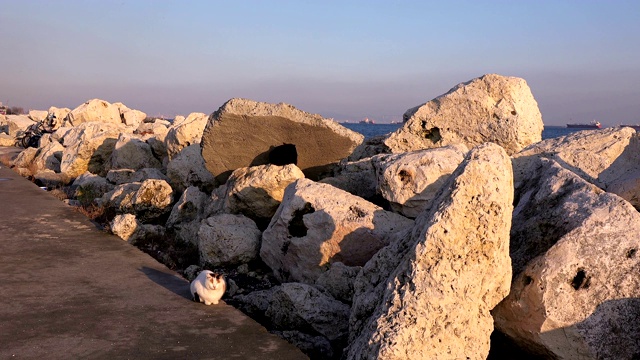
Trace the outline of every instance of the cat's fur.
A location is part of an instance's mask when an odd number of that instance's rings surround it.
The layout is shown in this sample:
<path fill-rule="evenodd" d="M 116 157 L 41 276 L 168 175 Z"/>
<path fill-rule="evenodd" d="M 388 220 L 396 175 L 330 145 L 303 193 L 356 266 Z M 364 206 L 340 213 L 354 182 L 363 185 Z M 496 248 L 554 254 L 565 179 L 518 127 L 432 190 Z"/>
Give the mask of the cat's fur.
<path fill-rule="evenodd" d="M 203 270 L 191 283 L 190 288 L 193 300 L 205 303 L 205 305 L 218 304 L 226 289 L 226 282 L 222 274 L 215 273 L 208 270 Z"/>

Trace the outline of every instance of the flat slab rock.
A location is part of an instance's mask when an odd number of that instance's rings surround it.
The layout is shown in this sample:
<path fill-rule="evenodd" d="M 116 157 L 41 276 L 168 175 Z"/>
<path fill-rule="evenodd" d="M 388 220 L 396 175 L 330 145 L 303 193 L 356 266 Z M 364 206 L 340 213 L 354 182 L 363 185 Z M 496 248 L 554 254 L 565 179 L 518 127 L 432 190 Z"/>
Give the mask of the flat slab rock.
<path fill-rule="evenodd" d="M 263 103 L 245 99 L 231 99 L 210 116 L 202 137 L 202 153 L 207 168 L 214 176 L 218 182 L 224 183 L 234 169 L 244 167 L 268 164 L 270 148 L 286 144 L 295 144 L 298 156 L 297 165 L 309 179 L 316 180 L 324 173 L 329 171 L 342 159 L 348 156 L 364 140 L 362 135 L 345 128 L 334 121 L 323 118 L 319 115 L 309 114 L 285 103 L 275 104 Z"/>

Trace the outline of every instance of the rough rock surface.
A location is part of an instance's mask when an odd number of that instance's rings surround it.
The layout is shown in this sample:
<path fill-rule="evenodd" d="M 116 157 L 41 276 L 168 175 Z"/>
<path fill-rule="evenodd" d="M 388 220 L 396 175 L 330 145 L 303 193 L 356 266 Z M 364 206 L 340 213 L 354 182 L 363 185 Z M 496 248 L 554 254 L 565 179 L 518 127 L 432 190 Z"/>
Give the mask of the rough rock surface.
<path fill-rule="evenodd" d="M 128 169 L 115 169 L 109 170 L 106 175 L 106 179 L 111 183 L 116 185 L 120 185 L 126 183 L 137 182 L 141 182 L 147 179 L 157 179 L 164 180 L 169 182 L 169 178 L 160 171 L 162 170 L 155 168 L 143 168 L 138 170 Z"/>
<path fill-rule="evenodd" d="M 171 229 L 178 239 L 198 246 L 198 232 L 201 226 L 201 222 L 205 217 L 206 206 L 208 198 L 206 194 L 202 192 L 196 187 L 192 186 L 184 190 L 180 198 L 173 207 L 166 224 L 167 229 Z"/>
<path fill-rule="evenodd" d="M 39 169 L 48 169 L 59 173 L 60 171 L 61 161 L 64 148 L 60 143 L 54 140 L 48 140 L 51 138 L 42 136 L 40 143 L 40 147 L 33 161 L 34 166 Z"/>
<path fill-rule="evenodd" d="M 127 106 L 121 103 L 117 102 L 117 103 L 112 104 L 117 107 L 119 112 L 122 123 L 127 126 L 136 128 L 143 122 L 147 115 L 141 111 L 128 108 Z"/>
<path fill-rule="evenodd" d="M 202 138 L 202 155 L 209 170 L 219 182 L 224 182 L 233 170 L 243 167 L 267 164 L 270 148 L 286 143 L 295 145 L 298 156 L 297 166 L 304 172 L 306 177 L 316 180 L 324 173 L 328 172 L 342 159 L 348 156 L 363 139 L 362 135 L 345 128 L 334 121 L 301 111 L 288 104 L 271 104 L 242 99 L 231 99 L 210 116 Z"/>
<path fill-rule="evenodd" d="M 394 211 L 411 218 L 415 218 L 427 207 L 451 174 L 463 160 L 468 150 L 464 145 L 460 144 L 440 148 L 424 150 L 381 157 L 376 155 L 373 159 L 378 176 L 377 183 L 378 190 L 384 199 L 388 200 Z"/>
<path fill-rule="evenodd" d="M 492 311 L 497 328 L 530 350 L 558 359 L 631 359 L 640 354 L 640 301 L 640 254 L 640 214 L 627 202 L 618 196 L 603 191 L 552 160 L 539 158 L 532 177 L 521 182 L 516 191 L 518 200 L 514 211 L 511 235 L 511 253 L 514 276 L 510 295 Z"/>
<path fill-rule="evenodd" d="M 315 286 L 318 288 L 328 292 L 334 298 L 347 303 L 351 303 L 354 292 L 354 282 L 361 268 L 360 266 L 347 266 L 339 262 L 335 262 L 328 271 L 321 274 L 316 281 Z"/>
<path fill-rule="evenodd" d="M 143 181 L 133 197 L 132 204 L 135 212 L 141 221 L 145 222 L 147 220 L 156 218 L 166 213 L 171 211 L 173 202 L 173 191 L 170 185 L 165 180 L 152 179 L 148 179 Z"/>
<path fill-rule="evenodd" d="M 14 138 L 21 132 L 27 129 L 29 126 L 34 124 L 34 121 L 30 119 L 27 115 L 7 115 L 5 116 L 8 129 L 8 134 Z"/>
<path fill-rule="evenodd" d="M 334 176 L 325 178 L 319 181 L 319 182 L 328 184 L 370 201 L 374 200 L 378 194 L 378 187 L 376 169 L 373 161 L 373 157 L 369 157 L 363 159 L 341 163 Z M 383 157 L 390 156 L 388 153 L 380 156 Z"/>
<path fill-rule="evenodd" d="M 491 143 L 478 146 L 470 151 L 463 162 L 451 176 L 430 209 L 421 214 L 413 228 L 398 234 L 396 241 L 378 252 L 364 267 L 356 280 L 354 302 L 350 319 L 350 344 L 347 350 L 347 359 L 487 359 L 493 320 L 489 311 L 508 294 L 511 277 L 511 264 L 509 256 L 509 231 L 513 206 L 513 179 L 510 159 L 501 147 Z"/>
<path fill-rule="evenodd" d="M 514 156 L 514 174 L 516 186 L 522 181 L 529 179 L 532 175 L 527 169 L 530 160 L 541 157 L 552 159 L 562 166 L 575 173 L 587 181 L 609 192 L 615 193 L 632 203 L 636 208 L 640 208 L 640 138 L 631 127 L 618 127 L 598 130 L 589 130 L 577 132 L 569 135 L 542 141 L 526 148 Z"/>
<path fill-rule="evenodd" d="M 191 113 L 183 121 L 176 122 L 169 128 L 165 138 L 165 145 L 167 150 L 168 156 L 170 160 L 185 147 L 196 144 L 200 144 L 203 132 L 208 120 L 208 116 L 203 113 Z"/>
<path fill-rule="evenodd" d="M 225 212 L 242 214 L 256 221 L 260 221 L 268 223 L 275 213 L 282 200 L 285 188 L 297 179 L 304 178 L 302 171 L 295 165 L 291 164 L 283 166 L 272 165 L 270 164 L 237 169 L 233 172 L 227 181 L 226 191 L 224 203 L 224 210 Z"/>
<path fill-rule="evenodd" d="M 422 105 L 407 110 L 404 115 L 405 125 L 389 136 L 384 142 L 392 153 L 398 153 L 461 143 L 470 148 L 486 142 L 493 142 L 501 145 L 510 156 L 529 145 L 540 141 L 543 128 L 542 118 L 536 102 L 525 80 L 520 78 L 488 74 L 465 83 L 459 84 L 448 92 Z"/>
<path fill-rule="evenodd" d="M 72 186 L 75 190 L 75 197 L 81 200 L 81 199 L 87 202 L 92 201 L 96 198 L 101 198 L 102 196 L 115 188 L 113 184 L 109 183 L 106 178 L 87 172 L 74 179 Z"/>
<path fill-rule="evenodd" d="M 8 134 L 1 132 L 0 133 L 0 146 L 9 147 L 14 146 L 16 143 L 16 139 L 15 141 L 14 137 L 8 135 Z"/>
<path fill-rule="evenodd" d="M 214 266 L 224 266 L 237 265 L 249 262 L 257 258 L 260 246 L 260 238 L 261 234 L 255 223 L 250 219 L 242 215 L 225 214 L 221 214 L 210 217 L 203 221 L 198 232 L 198 246 L 200 253 L 200 260 L 202 264 L 208 263 Z"/>
<path fill-rule="evenodd" d="M 330 268 L 333 262 L 341 262 L 348 266 L 364 265 L 379 249 L 388 244 L 386 235 L 413 225 L 413 221 L 404 217 L 387 211 L 363 199 L 327 184 L 317 183 L 307 179 L 299 179 L 286 188 L 282 203 L 264 233 L 260 254 L 263 261 L 274 271 L 274 275 L 281 281 L 296 281 L 313 284 L 319 276 Z"/>
<path fill-rule="evenodd" d="M 209 192 L 215 187 L 216 182 L 213 176 L 207 169 L 201 154 L 200 146 L 195 144 L 184 148 L 167 164 L 167 174 L 171 184 L 179 193 L 190 186 L 196 186 L 205 192 Z"/>
<path fill-rule="evenodd" d="M 149 145 L 135 136 L 129 134 L 121 133 L 119 136 L 112 152 L 110 160 L 111 164 L 111 169 L 131 169 L 136 170 L 144 168 L 161 168 L 162 166 L 159 160 L 155 158 Z"/>
<path fill-rule="evenodd" d="M 70 112 L 65 121 L 66 125 L 64 126 L 77 126 L 82 123 L 87 122 L 103 122 L 117 124 L 122 124 L 120 113 L 118 107 L 106 101 L 98 99 L 92 99 L 77 107 Z"/>
<path fill-rule="evenodd" d="M 109 169 L 110 158 L 121 129 L 121 126 L 95 122 L 87 122 L 80 125 L 67 132 L 62 139 L 62 143 L 65 147 L 62 155 L 61 166 L 61 172 L 72 178 L 76 177 L 87 171 L 104 176 L 105 176 Z"/>
<path fill-rule="evenodd" d="M 43 120 L 47 117 L 48 113 L 48 111 L 44 110 L 29 110 L 28 115 L 30 119 L 36 122 Z"/>

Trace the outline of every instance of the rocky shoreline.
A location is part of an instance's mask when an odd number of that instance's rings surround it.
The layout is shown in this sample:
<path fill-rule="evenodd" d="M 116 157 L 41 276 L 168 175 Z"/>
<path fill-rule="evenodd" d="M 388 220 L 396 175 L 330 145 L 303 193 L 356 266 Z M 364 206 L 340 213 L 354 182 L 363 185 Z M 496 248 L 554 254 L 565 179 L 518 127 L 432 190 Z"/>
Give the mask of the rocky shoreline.
<path fill-rule="evenodd" d="M 0 116 L 0 146 L 13 146 L 29 126 L 54 114 L 59 121 L 34 146 L 23 150 L 9 163 L 16 172 L 57 193 L 65 202 L 85 212 L 114 234 L 145 251 L 191 280 L 204 268 L 224 272 L 230 284 L 223 300 L 248 314 L 316 359 L 461 359 L 539 358 L 544 359 L 634 359 L 640 357 L 640 234 L 640 142 L 634 128 L 623 127 L 579 132 L 542 142 L 543 120 L 535 100 L 524 79 L 489 74 L 455 86 L 447 93 L 406 111 L 403 126 L 394 133 L 368 140 L 332 121 L 285 104 L 270 104 L 233 98 L 209 115 L 197 112 L 169 121 L 149 117 L 122 104 L 93 99 L 72 110 L 55 108 L 21 115 Z"/>

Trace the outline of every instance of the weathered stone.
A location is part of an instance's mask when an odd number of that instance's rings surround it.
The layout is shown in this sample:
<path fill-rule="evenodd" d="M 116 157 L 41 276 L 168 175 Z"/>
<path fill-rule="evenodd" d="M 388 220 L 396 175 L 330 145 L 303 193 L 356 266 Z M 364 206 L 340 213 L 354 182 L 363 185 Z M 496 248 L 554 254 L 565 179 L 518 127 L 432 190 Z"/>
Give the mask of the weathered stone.
<path fill-rule="evenodd" d="M 144 224 L 137 220 L 135 215 L 131 214 L 117 214 L 114 218 L 110 225 L 111 232 L 133 245 L 146 240 L 150 237 L 160 237 L 164 236 L 164 228 L 159 225 Z"/>
<path fill-rule="evenodd" d="M 133 209 L 138 217 L 142 222 L 156 218 L 166 213 L 171 211 L 173 202 L 173 191 L 170 185 L 165 180 L 151 179 L 147 179 L 141 183 L 132 200 Z"/>
<path fill-rule="evenodd" d="M 47 116 L 48 115 L 48 111 L 44 110 L 29 110 L 28 117 L 32 120 L 36 122 L 44 120 Z"/>
<path fill-rule="evenodd" d="M 525 80 L 520 78 L 488 74 L 465 83 L 459 84 L 448 92 L 422 105 L 407 110 L 404 115 L 405 124 L 384 141 L 390 152 L 398 153 L 461 143 L 470 148 L 486 142 L 493 142 L 500 145 L 511 155 L 529 145 L 540 141 L 543 128 L 542 118 L 536 102 Z"/>
<path fill-rule="evenodd" d="M 33 175 L 33 180 L 37 185 L 47 187 L 48 189 L 57 188 L 66 185 L 70 180 L 63 174 L 56 173 L 52 170 L 48 169 L 42 169 L 36 171 Z"/>
<path fill-rule="evenodd" d="M 105 123 L 122 124 L 120 114 L 118 107 L 106 101 L 98 99 L 92 99 L 77 107 L 70 112 L 66 118 L 63 126 L 77 126 L 82 123 L 87 122 L 98 122 Z"/>
<path fill-rule="evenodd" d="M 165 139 L 165 144 L 167 151 L 170 160 L 184 148 L 191 145 L 200 144 L 203 132 L 208 120 L 208 116 L 203 113 L 190 113 L 187 118 L 182 121 L 173 124 L 169 129 Z"/>
<path fill-rule="evenodd" d="M 516 187 L 521 181 L 527 181 L 532 175 L 527 169 L 529 163 L 532 159 L 541 157 L 552 159 L 562 166 L 580 176 L 587 181 L 607 191 L 617 194 L 632 203 L 636 208 L 640 208 L 640 139 L 633 128 L 627 127 L 618 127 L 599 130 L 581 131 L 568 135 L 539 142 L 526 148 L 514 156 L 513 164 Z"/>
<path fill-rule="evenodd" d="M 463 144 L 386 156 L 376 156 L 372 158 L 378 175 L 378 190 L 384 199 L 388 200 L 391 207 L 394 211 L 411 218 L 416 218 L 425 208 L 429 207 L 430 203 L 437 194 L 450 175 L 462 161 L 468 150 Z"/>
<path fill-rule="evenodd" d="M 8 134 L 14 138 L 23 132 L 30 126 L 36 123 L 26 115 L 6 115 L 6 122 L 8 125 Z"/>
<path fill-rule="evenodd" d="M 509 255 L 509 232 L 513 207 L 513 178 L 510 159 L 503 148 L 491 143 L 478 146 L 469 152 L 462 163 L 449 178 L 431 207 L 425 210 L 417 219 L 413 229 L 398 233 L 395 242 L 381 250 L 363 267 L 354 285 L 356 290 L 350 321 L 351 342 L 347 350 L 347 359 L 430 359 L 437 358 L 460 359 L 487 359 L 493 322 L 489 311 L 508 294 L 511 277 L 511 265 Z"/>
<path fill-rule="evenodd" d="M 130 127 L 138 127 L 143 121 L 146 117 L 146 114 L 142 111 L 130 109 L 122 103 L 117 102 L 117 103 L 112 104 L 117 107 L 119 112 L 122 123 Z"/>
<path fill-rule="evenodd" d="M 15 146 L 16 142 L 15 138 L 5 133 L 1 133 L 0 131 L 0 146 L 8 147 Z"/>
<path fill-rule="evenodd" d="M 162 166 L 158 159 L 155 158 L 149 145 L 145 142 L 132 135 L 122 133 L 119 136 L 111 155 L 111 169 L 132 169 L 136 170 L 144 168 L 161 168 Z"/>
<path fill-rule="evenodd" d="M 110 170 L 106 175 L 106 179 L 111 183 L 117 185 L 133 182 L 141 182 L 147 179 L 155 179 L 164 180 L 169 182 L 169 178 L 160 171 L 162 170 L 155 168 L 143 168 L 138 170 L 128 169 L 114 169 Z"/>
<path fill-rule="evenodd" d="M 200 260 L 202 264 L 208 263 L 214 266 L 223 266 L 236 265 L 249 262 L 257 258 L 260 246 L 260 232 L 255 223 L 250 219 L 242 215 L 222 214 L 210 217 L 203 221 L 198 232 L 198 246 L 200 253 Z"/>
<path fill-rule="evenodd" d="M 231 99 L 210 116 L 202 137 L 202 154 L 208 169 L 219 182 L 224 182 L 233 170 L 244 167 L 267 164 L 270 148 L 286 143 L 295 145 L 298 153 L 298 166 L 309 179 L 318 180 L 322 175 L 331 171 L 340 160 L 348 156 L 363 140 L 363 136 L 345 128 L 334 121 L 301 111 L 290 105 L 262 103 L 244 99 Z"/>
<path fill-rule="evenodd" d="M 54 140 L 46 141 L 51 138 L 49 136 L 46 140 L 44 136 L 43 138 L 41 138 L 40 146 L 35 157 L 33 161 L 34 166 L 39 169 L 48 169 L 58 173 L 60 172 L 60 168 L 62 156 L 64 148 L 61 144 Z"/>
<path fill-rule="evenodd" d="M 52 127 L 52 129 L 56 130 L 62 127 L 64 120 L 71 111 L 69 108 L 58 108 L 53 106 L 48 109 L 48 114 L 51 114 L 55 116 L 55 123 Z"/>
<path fill-rule="evenodd" d="M 84 203 L 91 201 L 91 202 L 96 198 L 100 198 L 110 191 L 114 190 L 115 186 L 108 182 L 106 178 L 87 172 L 86 172 L 75 179 L 71 186 L 75 188 L 75 198 L 82 199 Z"/>
<path fill-rule="evenodd" d="M 529 350 L 557 359 L 630 359 L 640 353 L 640 324 L 638 320 L 640 313 L 640 255 L 640 215 L 628 202 L 613 194 L 604 192 L 554 161 L 547 159 L 537 159 L 532 176 L 521 181 L 516 189 L 517 201 L 513 214 L 513 225 L 511 231 L 511 253 L 514 277 L 509 296 L 493 310 L 496 327 Z"/>
<path fill-rule="evenodd" d="M 200 148 L 199 144 L 195 144 L 184 148 L 167 164 L 167 175 L 170 180 L 171 185 L 179 192 L 190 186 L 196 186 L 206 192 L 210 192 L 215 187 L 215 180 L 213 176 L 207 169 L 201 154 Z"/>
<path fill-rule="evenodd" d="M 113 190 L 103 195 L 98 204 L 106 208 L 111 209 L 118 213 L 133 213 L 133 199 L 136 193 L 141 188 L 141 183 L 128 183 L 116 186 Z"/>
<path fill-rule="evenodd" d="M 87 171 L 104 176 L 105 176 L 110 167 L 110 157 L 120 132 L 121 127 L 117 125 L 112 125 L 104 123 L 92 122 L 82 123 L 82 124 L 67 132 L 63 138 L 63 144 L 65 148 L 62 155 L 61 166 L 61 172 L 72 178 L 76 177 Z"/>
<path fill-rule="evenodd" d="M 31 164 L 37 155 L 38 149 L 34 148 L 26 148 L 19 153 L 13 161 L 12 164 L 13 167 L 26 169 L 30 167 Z"/>
<path fill-rule="evenodd" d="M 263 261 L 273 270 L 276 277 L 282 281 L 297 281 L 311 284 L 335 262 L 341 262 L 348 266 L 363 266 L 379 249 L 388 244 L 386 235 L 413 225 L 413 221 L 404 217 L 387 211 L 363 199 L 327 184 L 317 183 L 307 179 L 299 179 L 286 188 L 282 203 L 264 233 L 260 255 Z"/>
<path fill-rule="evenodd" d="M 316 287 L 326 291 L 333 297 L 344 302 L 351 303 L 354 292 L 354 282 L 361 268 L 358 266 L 347 266 L 339 262 L 335 262 L 328 271 L 321 274 L 316 281 L 315 285 Z"/>
<path fill-rule="evenodd" d="M 363 198 L 369 201 L 374 201 L 378 193 L 378 187 L 376 169 L 371 157 L 355 161 L 341 163 L 334 176 L 323 179 L 319 182 L 328 184 Z M 387 154 L 381 156 L 391 156 Z"/>
<path fill-rule="evenodd" d="M 205 213 L 208 198 L 206 194 L 202 192 L 196 187 L 190 187 L 185 189 L 180 198 L 173 207 L 166 224 L 167 229 L 171 229 L 178 239 L 198 246 L 198 232 L 200 228 L 202 220 L 206 218 Z"/>
<path fill-rule="evenodd" d="M 284 189 L 290 184 L 297 179 L 304 178 L 304 174 L 297 166 L 290 164 L 285 166 L 267 165 L 263 165 L 236 169 L 227 180 L 226 195 L 224 203 L 224 211 L 231 213 L 242 214 L 252 219 L 257 222 L 266 222 L 265 227 L 273 216 L 281 202 L 284 194 Z"/>

